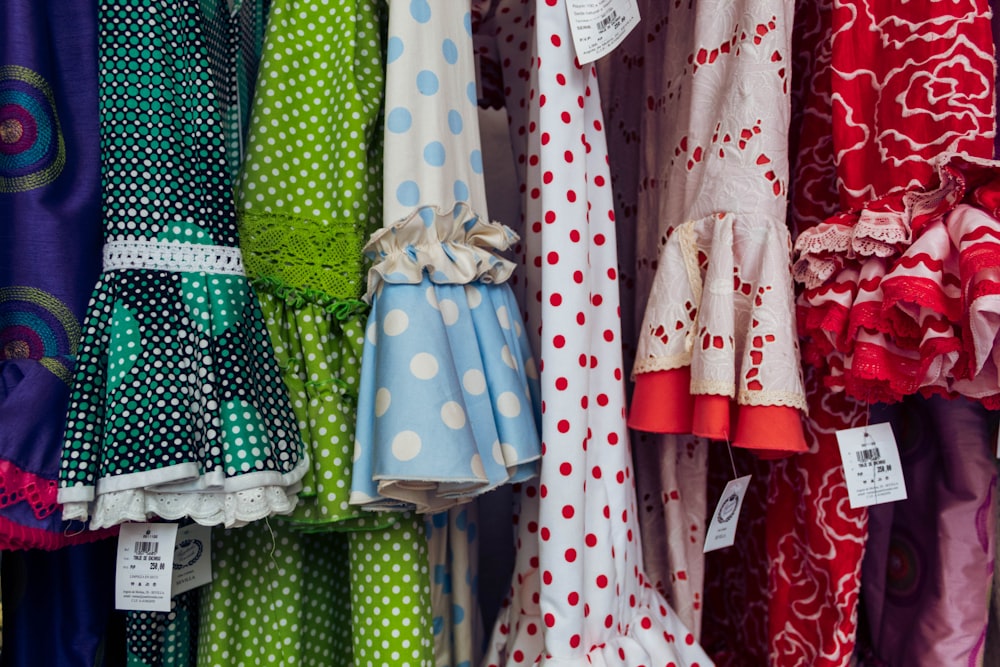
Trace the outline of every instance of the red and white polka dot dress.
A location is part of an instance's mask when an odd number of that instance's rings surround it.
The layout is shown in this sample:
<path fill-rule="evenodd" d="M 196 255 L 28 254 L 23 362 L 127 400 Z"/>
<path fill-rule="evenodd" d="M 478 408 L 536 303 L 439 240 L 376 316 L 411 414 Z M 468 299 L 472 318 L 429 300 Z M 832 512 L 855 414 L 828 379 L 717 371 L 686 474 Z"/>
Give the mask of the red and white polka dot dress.
<path fill-rule="evenodd" d="M 604 665 L 710 665 L 710 660 L 642 572 L 633 475 L 626 427 L 614 215 L 604 130 L 594 68 L 576 64 L 564 0 L 510 0 L 501 3 L 496 15 L 498 47 L 504 71 L 504 90 L 524 203 L 525 322 L 541 361 L 543 461 L 540 483 L 525 489 L 519 522 L 518 555 L 511 595 L 498 620 L 485 664 Z"/>

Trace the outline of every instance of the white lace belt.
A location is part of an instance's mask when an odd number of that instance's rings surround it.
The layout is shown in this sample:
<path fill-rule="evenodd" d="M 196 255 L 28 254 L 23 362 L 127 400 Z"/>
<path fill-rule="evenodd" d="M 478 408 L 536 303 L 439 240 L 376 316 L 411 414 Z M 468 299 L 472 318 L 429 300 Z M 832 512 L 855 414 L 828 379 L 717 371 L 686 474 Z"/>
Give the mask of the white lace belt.
<path fill-rule="evenodd" d="M 128 240 L 106 242 L 103 251 L 103 271 L 109 271 L 131 269 L 142 269 L 163 271 L 238 275 L 245 276 L 242 258 L 239 248 L 213 245 L 203 245 L 175 242 Z"/>

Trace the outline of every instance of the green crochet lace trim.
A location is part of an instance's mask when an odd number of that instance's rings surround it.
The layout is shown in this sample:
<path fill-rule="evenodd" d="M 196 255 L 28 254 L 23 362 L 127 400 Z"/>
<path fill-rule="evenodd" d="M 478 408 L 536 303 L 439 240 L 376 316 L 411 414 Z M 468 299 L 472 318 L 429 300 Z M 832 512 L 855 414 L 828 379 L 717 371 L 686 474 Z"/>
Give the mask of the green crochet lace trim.
<path fill-rule="evenodd" d="M 323 221 L 272 213 L 257 213 L 243 212 L 240 221 L 241 247 L 248 276 L 255 280 L 271 277 L 292 297 L 323 305 L 331 301 L 342 301 L 356 299 L 361 296 L 364 288 L 365 260 L 362 253 L 363 239 L 355 221 Z"/>
<path fill-rule="evenodd" d="M 322 309 L 339 322 L 343 322 L 354 316 L 365 314 L 370 306 L 359 298 L 337 298 L 316 290 L 302 289 L 288 285 L 275 277 L 263 276 L 251 279 L 254 288 L 272 293 L 293 308 L 301 308 L 307 304 L 312 304 Z"/>

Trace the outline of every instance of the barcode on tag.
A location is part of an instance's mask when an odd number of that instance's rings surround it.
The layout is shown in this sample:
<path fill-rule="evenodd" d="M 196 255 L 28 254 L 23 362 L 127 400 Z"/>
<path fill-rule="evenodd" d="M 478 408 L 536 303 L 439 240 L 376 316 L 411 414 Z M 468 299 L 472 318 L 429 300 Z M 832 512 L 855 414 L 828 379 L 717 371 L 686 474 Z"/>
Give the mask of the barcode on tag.
<path fill-rule="evenodd" d="M 881 459 L 881 455 L 877 447 L 867 449 L 863 449 L 856 452 L 857 459 L 859 463 L 865 463 Z"/>
<path fill-rule="evenodd" d="M 134 548 L 134 554 L 138 555 L 153 554 L 158 554 L 159 542 L 147 541 L 136 541 Z"/>
<path fill-rule="evenodd" d="M 618 14 L 616 11 L 612 11 L 609 15 L 597 22 L 597 30 L 602 33 L 614 25 L 618 18 Z"/>

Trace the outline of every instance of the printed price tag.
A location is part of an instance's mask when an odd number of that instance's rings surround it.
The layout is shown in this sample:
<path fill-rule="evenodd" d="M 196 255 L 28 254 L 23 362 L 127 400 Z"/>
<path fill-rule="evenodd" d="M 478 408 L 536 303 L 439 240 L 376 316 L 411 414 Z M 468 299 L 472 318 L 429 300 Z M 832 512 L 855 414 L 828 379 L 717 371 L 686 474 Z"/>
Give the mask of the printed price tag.
<path fill-rule="evenodd" d="M 906 499 L 907 495 L 897 446 L 890 424 L 881 423 L 873 425 L 837 431 L 837 436 L 851 507 L 855 508 Z"/>
<path fill-rule="evenodd" d="M 118 544 L 115 603 L 118 610 L 169 611 L 171 604 L 173 574 L 172 563 L 178 524 L 170 523 L 126 523 L 121 526 Z"/>
<path fill-rule="evenodd" d="M 173 581 L 172 594 L 176 595 L 211 582 L 213 577 L 211 566 L 211 527 L 195 524 L 191 524 L 178 530 L 173 562 Z"/>
<path fill-rule="evenodd" d="M 716 508 L 706 534 L 704 553 L 733 545 L 740 513 L 744 498 L 749 486 L 751 475 L 747 475 L 730 481 L 724 489 Z"/>
<path fill-rule="evenodd" d="M 639 23 L 640 16 L 636 0 L 567 0 L 567 6 L 574 45 L 579 63 L 584 64 L 597 60 L 615 49 Z"/>

